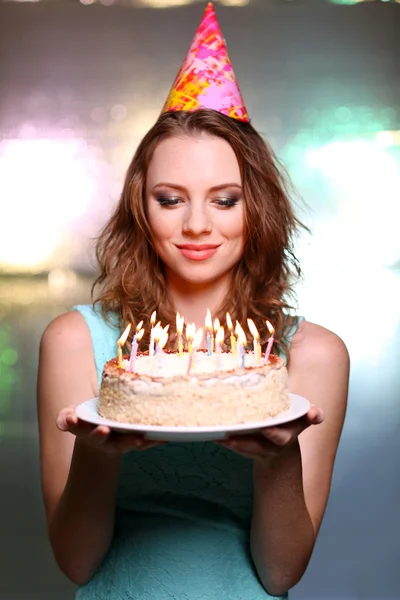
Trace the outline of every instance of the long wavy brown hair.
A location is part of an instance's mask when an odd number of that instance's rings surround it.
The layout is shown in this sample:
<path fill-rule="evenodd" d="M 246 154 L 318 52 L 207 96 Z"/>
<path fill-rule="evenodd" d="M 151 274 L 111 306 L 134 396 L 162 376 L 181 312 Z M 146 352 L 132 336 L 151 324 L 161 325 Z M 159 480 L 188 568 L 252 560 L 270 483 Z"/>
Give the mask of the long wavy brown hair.
<path fill-rule="evenodd" d="M 145 192 L 147 170 L 156 147 L 164 139 L 176 136 L 196 136 L 204 132 L 228 141 L 236 155 L 241 170 L 245 209 L 245 242 L 243 256 L 234 268 L 229 291 L 217 314 L 222 324 L 226 323 L 226 312 L 230 313 L 233 321 L 238 320 L 244 328 L 250 344 L 252 337 L 247 326 L 247 318 L 253 319 L 260 333 L 261 343 L 264 344 L 270 335 L 266 327 L 267 318 L 275 327 L 275 342 L 287 355 L 288 351 L 285 335 L 291 323 L 290 310 L 294 301 L 293 285 L 300 275 L 300 268 L 293 249 L 294 238 L 303 225 L 295 215 L 290 198 L 291 187 L 287 175 L 268 144 L 249 123 L 244 123 L 214 111 L 205 109 L 192 112 L 171 112 L 162 114 L 140 143 L 128 169 L 120 199 L 113 214 L 97 239 L 96 252 L 100 273 L 92 287 L 93 305 L 99 304 L 102 313 L 108 320 L 110 312 L 116 313 L 121 327 L 128 323 L 135 325 L 143 319 L 146 332 L 141 343 L 143 350 L 148 345 L 151 313 L 157 310 L 157 321 L 170 325 L 169 347 L 173 348 L 176 342 L 175 309 L 169 296 L 162 262 L 155 250 L 147 215 Z M 95 286 L 102 286 L 96 300 L 94 294 Z"/>

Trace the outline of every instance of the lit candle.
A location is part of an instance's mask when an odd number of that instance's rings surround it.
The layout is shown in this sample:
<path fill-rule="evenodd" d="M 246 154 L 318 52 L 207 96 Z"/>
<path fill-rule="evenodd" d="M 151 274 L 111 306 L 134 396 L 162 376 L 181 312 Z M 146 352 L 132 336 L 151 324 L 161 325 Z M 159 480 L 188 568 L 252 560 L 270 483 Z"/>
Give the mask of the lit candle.
<path fill-rule="evenodd" d="M 154 333 L 156 318 L 156 311 L 154 311 L 151 316 L 150 322 L 151 324 L 150 342 L 149 349 L 149 356 L 153 358 L 154 352 Z"/>
<path fill-rule="evenodd" d="M 213 333 L 212 320 L 211 313 L 209 309 L 207 309 L 207 313 L 205 321 L 206 338 L 207 348 L 207 355 L 210 356 L 212 355 L 212 341 Z"/>
<path fill-rule="evenodd" d="M 192 344 L 195 334 L 196 330 L 195 325 L 194 323 L 190 324 L 187 324 L 186 329 L 186 337 L 188 353 L 190 354 L 192 350 Z"/>
<path fill-rule="evenodd" d="M 238 322 L 236 322 L 235 332 L 236 332 L 238 339 L 238 353 L 240 357 L 240 364 L 241 368 L 245 368 L 245 349 L 247 345 L 247 340 L 244 332 L 242 328 Z"/>
<path fill-rule="evenodd" d="M 274 341 L 274 336 L 275 330 L 271 323 L 270 323 L 267 319 L 266 324 L 270 333 L 270 338 L 269 338 L 266 350 L 263 361 L 263 364 L 267 364 L 269 357 Z"/>
<path fill-rule="evenodd" d="M 199 329 L 196 333 L 195 331 L 195 327 L 193 323 L 194 331 L 193 340 L 191 345 L 191 349 L 189 355 L 189 362 L 188 364 L 187 375 L 189 375 L 193 365 L 193 363 L 197 348 L 199 347 L 202 341 L 203 335 L 203 329 Z"/>
<path fill-rule="evenodd" d="M 143 322 L 142 320 L 136 327 L 136 331 L 133 337 L 132 344 L 130 360 L 132 360 L 132 355 L 134 347 L 134 343 L 136 342 L 138 333 L 142 328 Z M 143 333 L 140 338 L 140 340 L 143 335 Z M 143 331 L 144 333 L 144 330 Z"/>
<path fill-rule="evenodd" d="M 118 367 L 122 369 L 122 348 L 124 345 L 128 337 L 131 328 L 131 324 L 129 324 L 126 328 L 121 336 L 117 342 L 118 348 Z"/>
<path fill-rule="evenodd" d="M 261 363 L 261 347 L 259 342 L 260 336 L 256 326 L 253 321 L 252 319 L 247 319 L 248 324 L 251 334 L 252 332 L 253 338 L 253 342 L 254 360 L 256 365 L 260 365 Z"/>
<path fill-rule="evenodd" d="M 231 318 L 229 313 L 226 313 L 226 320 L 228 329 L 230 333 L 231 354 L 234 357 L 236 353 L 236 338 L 233 332 L 233 327 Z"/>
<path fill-rule="evenodd" d="M 158 366 L 157 355 L 158 350 L 159 352 L 159 343 L 162 329 L 159 323 L 157 323 L 153 329 L 153 353 L 151 357 L 152 358 L 151 362 L 153 373 L 154 375 L 155 370 Z"/>
<path fill-rule="evenodd" d="M 215 348 L 216 352 L 217 362 L 218 369 L 221 369 L 221 358 L 222 350 L 221 346 L 224 340 L 224 328 L 220 327 L 216 335 L 215 340 Z"/>
<path fill-rule="evenodd" d="M 177 313 L 176 318 L 176 326 L 178 341 L 178 352 L 179 356 L 183 356 L 183 340 L 182 336 L 184 321 L 184 317 L 179 315 L 179 313 Z"/>
<path fill-rule="evenodd" d="M 158 327 L 155 334 L 156 348 L 156 368 L 158 372 L 162 367 L 164 354 L 163 350 L 168 341 L 169 333 L 168 335 L 169 323 L 165 328 Z"/>
<path fill-rule="evenodd" d="M 138 325 L 136 327 L 136 333 L 135 333 L 133 338 L 133 342 L 136 341 L 137 336 L 138 332 L 142 329 L 143 323 L 143 321 L 140 321 Z"/>
<path fill-rule="evenodd" d="M 216 318 L 214 322 L 214 333 L 216 337 L 216 335 L 220 328 L 220 322 L 218 318 Z M 215 344 L 215 340 L 213 335 L 212 337 L 212 353 L 214 350 Z"/>
<path fill-rule="evenodd" d="M 160 322 L 155 326 L 154 331 L 155 354 L 159 354 L 165 346 L 168 340 L 168 335 L 169 323 L 166 327 L 162 328 Z"/>
<path fill-rule="evenodd" d="M 140 329 L 135 335 L 133 339 L 131 354 L 130 358 L 129 371 L 132 372 L 134 371 L 134 365 L 140 340 L 142 339 L 144 333 L 144 329 Z"/>

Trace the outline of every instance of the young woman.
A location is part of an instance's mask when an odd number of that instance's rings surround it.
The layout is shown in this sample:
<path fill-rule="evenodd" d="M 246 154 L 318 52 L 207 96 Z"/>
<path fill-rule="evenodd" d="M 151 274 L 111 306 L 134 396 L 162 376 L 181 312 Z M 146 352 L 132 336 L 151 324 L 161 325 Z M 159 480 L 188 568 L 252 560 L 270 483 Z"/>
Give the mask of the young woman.
<path fill-rule="evenodd" d="M 336 453 L 346 409 L 349 361 L 345 345 L 336 335 L 322 327 L 288 315 L 288 296 L 297 265 L 291 246 L 298 224 L 292 210 L 284 183 L 270 149 L 250 124 L 214 110 L 201 108 L 194 111 L 166 111 L 141 142 L 129 168 L 120 202 L 98 241 L 101 291 L 94 306 L 79 306 L 51 322 L 41 338 L 38 397 L 43 491 L 51 544 L 60 569 L 78 586 L 77 599 L 254 600 L 282 597 L 299 581 L 307 567 L 326 507 Z M 307 398 L 312 406 L 305 418 L 252 435 L 236 436 L 222 442 L 157 444 L 135 435 L 118 434 L 103 426 L 95 427 L 77 420 L 74 406 L 97 395 L 103 364 L 116 354 L 116 342 L 126 322 L 148 322 L 154 309 L 162 322 L 174 323 L 176 311 L 201 328 L 207 308 L 224 323 L 226 311 L 244 324 L 250 316 L 262 332 L 266 317 L 276 326 L 275 350 L 287 358 L 290 390 Z"/>

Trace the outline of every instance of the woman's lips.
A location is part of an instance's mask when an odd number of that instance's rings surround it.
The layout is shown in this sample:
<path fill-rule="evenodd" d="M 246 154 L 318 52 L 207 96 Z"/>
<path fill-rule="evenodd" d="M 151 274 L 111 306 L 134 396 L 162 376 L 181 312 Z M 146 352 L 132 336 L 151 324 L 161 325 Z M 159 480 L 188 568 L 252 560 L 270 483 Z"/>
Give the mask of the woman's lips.
<path fill-rule="evenodd" d="M 192 260 L 205 260 L 209 258 L 215 254 L 219 247 L 220 246 L 214 245 L 202 245 L 188 244 L 186 245 L 181 245 L 177 246 L 182 255 L 186 258 Z"/>

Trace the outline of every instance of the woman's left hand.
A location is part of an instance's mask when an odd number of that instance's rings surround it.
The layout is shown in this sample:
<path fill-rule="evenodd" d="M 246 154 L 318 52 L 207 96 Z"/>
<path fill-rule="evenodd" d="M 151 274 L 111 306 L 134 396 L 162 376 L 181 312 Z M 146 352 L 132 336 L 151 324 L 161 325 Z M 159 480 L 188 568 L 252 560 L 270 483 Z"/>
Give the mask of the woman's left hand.
<path fill-rule="evenodd" d="M 300 418 L 286 424 L 265 428 L 255 433 L 249 434 L 233 435 L 224 440 L 217 440 L 216 442 L 248 458 L 272 458 L 282 453 L 282 451 L 295 442 L 300 434 L 306 429 L 313 425 L 317 425 L 323 422 L 324 416 L 323 410 L 315 406 L 311 406 L 307 414 Z"/>

